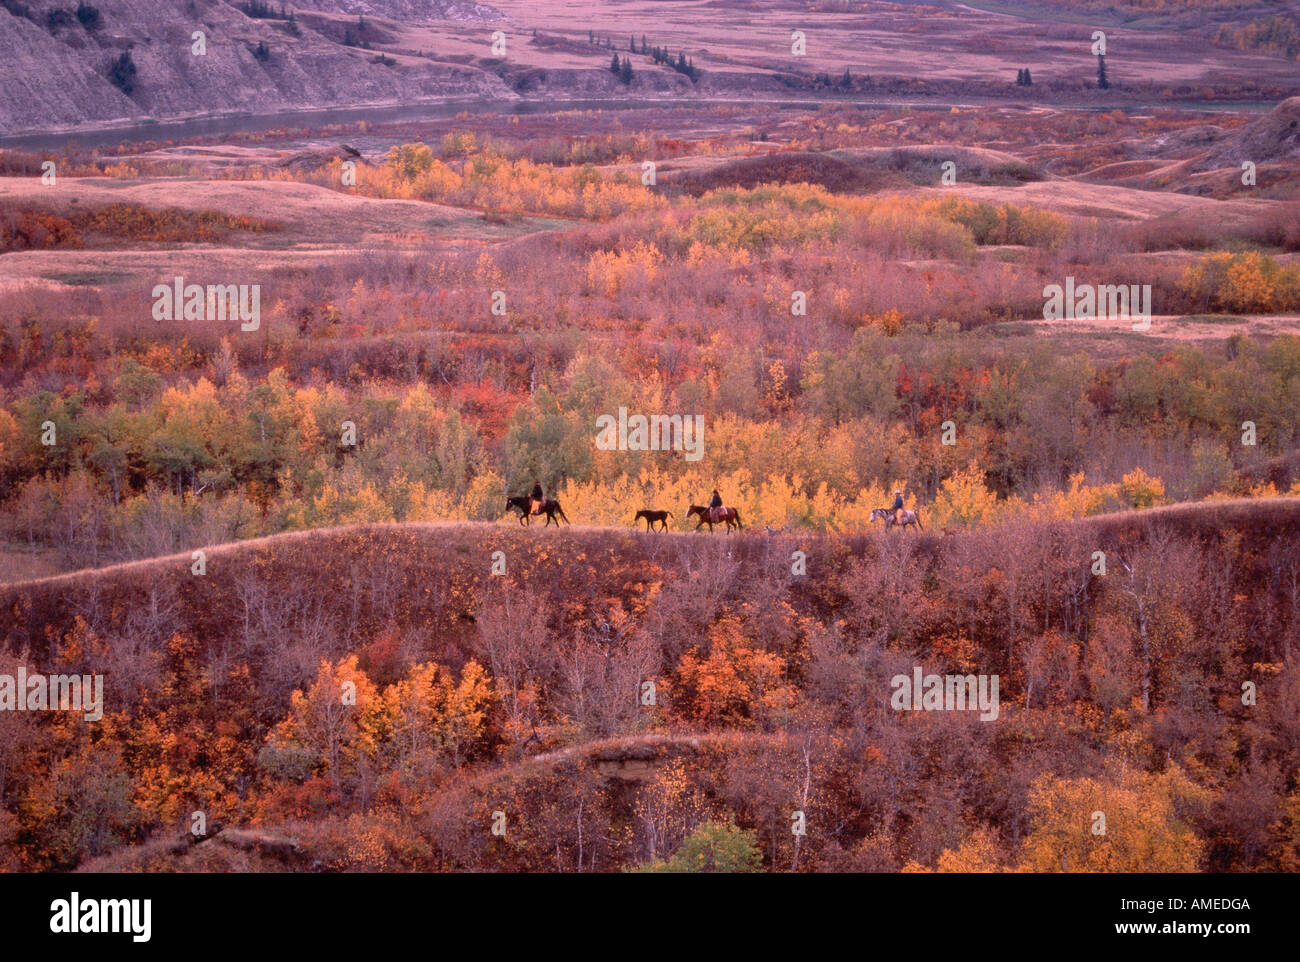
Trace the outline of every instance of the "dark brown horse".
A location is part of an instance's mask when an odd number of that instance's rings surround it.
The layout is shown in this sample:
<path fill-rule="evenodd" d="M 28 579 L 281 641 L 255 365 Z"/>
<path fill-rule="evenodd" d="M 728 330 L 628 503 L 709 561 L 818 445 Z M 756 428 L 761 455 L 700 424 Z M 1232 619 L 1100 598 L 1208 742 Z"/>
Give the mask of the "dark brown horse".
<path fill-rule="evenodd" d="M 698 531 L 702 525 L 707 524 L 711 533 L 714 525 L 725 522 L 729 533 L 734 528 L 741 530 L 742 526 L 738 510 L 733 507 L 711 508 L 699 505 L 691 505 L 687 512 L 686 518 L 698 515 L 699 519 L 695 530 Z"/>
<path fill-rule="evenodd" d="M 519 520 L 521 525 L 531 524 L 533 500 L 526 496 L 507 497 L 505 511 L 516 510 L 520 511 Z M 545 499 L 540 502 L 539 512 L 546 515 L 546 523 L 548 527 L 553 521 L 558 527 L 560 523 L 556 518 L 556 514 L 567 523 L 571 524 L 557 499 Z"/>
<path fill-rule="evenodd" d="M 662 525 L 662 530 L 667 530 L 668 526 L 667 519 L 674 517 L 668 510 L 660 510 L 642 509 L 637 512 L 634 520 L 634 524 L 644 518 L 647 524 L 647 531 L 654 530 L 654 526 L 657 522 Z"/>

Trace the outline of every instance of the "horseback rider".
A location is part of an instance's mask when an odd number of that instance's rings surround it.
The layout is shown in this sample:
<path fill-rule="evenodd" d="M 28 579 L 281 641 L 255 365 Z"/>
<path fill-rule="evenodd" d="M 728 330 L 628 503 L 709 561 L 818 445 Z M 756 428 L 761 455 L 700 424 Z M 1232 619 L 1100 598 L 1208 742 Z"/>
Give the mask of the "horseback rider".
<path fill-rule="evenodd" d="M 544 496 L 542 487 L 539 480 L 535 478 L 534 486 L 530 494 L 531 512 L 534 515 L 540 515 L 542 511 L 544 503 Z"/>
<path fill-rule="evenodd" d="M 723 507 L 723 503 L 719 491 L 715 488 L 712 492 L 711 498 L 709 504 L 711 519 L 716 523 L 721 517 L 721 511 Z"/>
<path fill-rule="evenodd" d="M 892 507 L 895 523 L 901 525 L 903 518 L 904 504 L 903 495 L 901 490 L 894 491 L 895 499 Z"/>

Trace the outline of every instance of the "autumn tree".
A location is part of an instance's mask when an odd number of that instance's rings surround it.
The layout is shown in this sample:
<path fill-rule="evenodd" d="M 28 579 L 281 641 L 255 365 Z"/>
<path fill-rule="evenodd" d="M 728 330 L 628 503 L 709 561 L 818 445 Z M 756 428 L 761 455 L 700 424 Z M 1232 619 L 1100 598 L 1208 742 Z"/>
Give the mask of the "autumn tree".
<path fill-rule="evenodd" d="M 1190 819 L 1208 803 L 1208 793 L 1193 783 L 1182 771 L 1173 766 L 1161 776 L 1130 772 L 1115 780 L 1090 778 L 1064 779 L 1045 773 L 1035 780 L 1030 794 L 1029 811 L 1033 826 L 1020 851 L 1025 870 L 1039 872 L 1196 872 L 1204 844 L 1190 825 Z"/>
<path fill-rule="evenodd" d="M 463 667 L 459 681 L 448 670 L 430 662 L 413 666 L 406 678 L 388 687 L 382 695 L 383 715 L 381 725 L 386 743 L 384 752 L 398 768 L 418 770 L 438 760 L 455 767 L 472 758 L 485 756 L 491 752 L 495 738 L 493 714 L 498 703 L 498 697 L 485 670 L 473 660 Z"/>
<path fill-rule="evenodd" d="M 288 717 L 273 729 L 268 739 L 269 756 L 263 752 L 263 765 L 274 771 L 293 771 L 296 763 L 300 778 L 317 770 L 338 787 L 350 782 L 363 773 L 376 752 L 384 721 L 383 702 L 378 691 L 357 665 L 357 657 L 354 653 L 334 663 L 323 660 L 314 681 L 306 692 L 299 690 L 293 693 Z"/>
<path fill-rule="evenodd" d="M 678 710 L 684 717 L 703 724 L 754 726 L 782 715 L 794 707 L 796 692 L 786 677 L 785 659 L 764 649 L 746 637 L 738 620 L 728 615 L 710 629 L 708 653 L 702 653 L 697 649 L 686 653 L 679 662 L 677 674 L 679 690 L 675 700 Z"/>

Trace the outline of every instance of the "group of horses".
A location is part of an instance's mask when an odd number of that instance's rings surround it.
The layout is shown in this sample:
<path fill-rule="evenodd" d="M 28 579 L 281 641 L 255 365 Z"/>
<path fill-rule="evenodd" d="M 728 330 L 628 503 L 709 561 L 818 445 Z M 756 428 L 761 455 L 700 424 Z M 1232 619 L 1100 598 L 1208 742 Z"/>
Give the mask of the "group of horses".
<path fill-rule="evenodd" d="M 529 525 L 533 516 L 545 515 L 547 527 L 554 522 L 558 527 L 561 521 L 572 524 L 557 499 L 544 499 L 536 503 L 529 496 L 511 496 L 506 499 L 505 512 L 518 511 L 518 520 L 521 525 Z M 697 517 L 696 531 L 706 524 L 711 532 L 716 524 L 725 524 L 728 531 L 743 529 L 739 512 L 735 507 L 721 507 L 715 508 L 699 505 L 690 505 L 686 514 L 687 518 Z M 669 510 L 642 509 L 635 514 L 634 525 L 645 519 L 647 530 L 655 530 L 656 523 L 662 527 L 658 530 L 667 530 L 669 518 L 675 518 Z"/>
<path fill-rule="evenodd" d="M 505 511 L 517 510 L 520 525 L 529 525 L 534 515 L 545 515 L 547 527 L 553 522 L 559 527 L 560 519 L 571 524 L 557 499 L 544 499 L 534 507 L 534 501 L 528 496 L 507 497 Z M 738 510 L 733 507 L 713 507 L 692 504 L 687 510 L 686 519 L 698 518 L 694 531 L 698 531 L 706 524 L 711 533 L 716 525 L 725 524 L 727 533 L 743 528 Z M 871 511 L 870 522 L 884 520 L 886 532 L 897 526 L 904 529 L 911 526 L 923 531 L 919 512 L 905 509 L 898 513 L 888 508 L 878 508 Z M 633 522 L 636 526 L 644 519 L 647 531 L 668 530 L 668 520 L 675 516 L 668 510 L 643 509 L 637 511 Z"/>

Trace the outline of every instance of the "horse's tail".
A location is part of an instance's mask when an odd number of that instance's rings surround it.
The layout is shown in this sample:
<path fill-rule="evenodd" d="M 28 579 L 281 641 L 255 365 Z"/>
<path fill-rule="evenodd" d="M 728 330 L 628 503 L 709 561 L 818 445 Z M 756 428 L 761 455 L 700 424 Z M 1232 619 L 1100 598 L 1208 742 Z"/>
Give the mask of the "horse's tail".
<path fill-rule="evenodd" d="M 670 518 L 675 518 L 671 511 L 666 511 L 665 514 Z"/>
<path fill-rule="evenodd" d="M 555 506 L 557 512 L 564 521 L 571 524 L 571 521 L 568 519 L 558 501 L 556 501 Z"/>
<path fill-rule="evenodd" d="M 738 529 L 743 529 L 743 527 L 738 509 L 733 507 L 732 509 Z"/>

